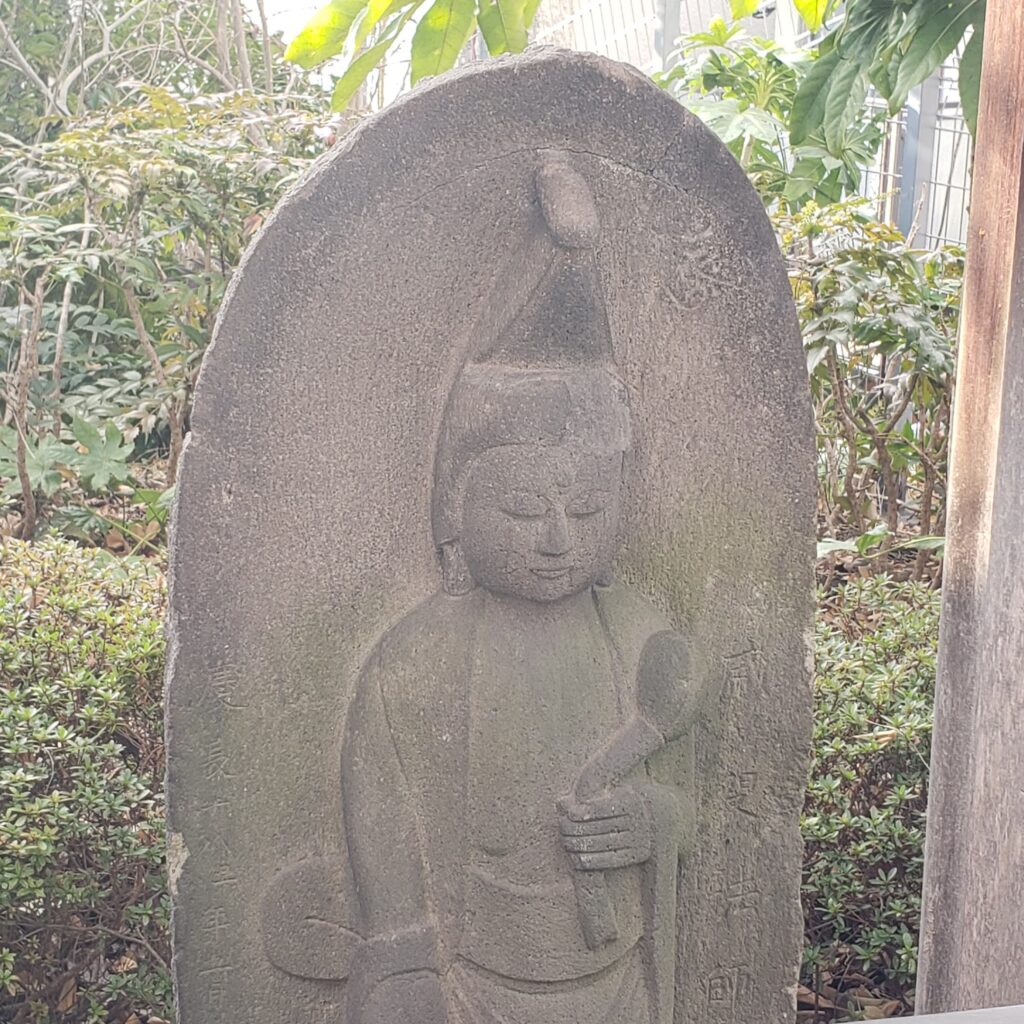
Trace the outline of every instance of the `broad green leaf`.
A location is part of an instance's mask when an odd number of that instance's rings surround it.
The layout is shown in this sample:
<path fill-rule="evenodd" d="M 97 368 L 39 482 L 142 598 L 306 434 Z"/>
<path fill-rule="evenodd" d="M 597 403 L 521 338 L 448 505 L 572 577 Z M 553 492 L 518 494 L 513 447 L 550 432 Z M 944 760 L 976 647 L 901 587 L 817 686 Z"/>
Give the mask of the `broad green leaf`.
<path fill-rule="evenodd" d="M 358 55 L 349 65 L 335 86 L 331 103 L 332 110 L 339 112 L 345 109 L 354 94 L 370 73 L 384 57 L 401 31 L 421 4 L 423 0 L 417 0 L 410 8 L 385 29 L 381 39 Z"/>
<path fill-rule="evenodd" d="M 317 11 L 288 47 L 285 53 L 285 59 L 298 64 L 309 71 L 343 50 L 352 24 L 366 6 L 366 0 L 334 0 Z"/>
<path fill-rule="evenodd" d="M 477 18 L 479 26 L 489 53 L 493 56 L 508 52 L 514 53 L 521 52 L 528 42 L 524 3 L 520 0 L 480 0 Z"/>
<path fill-rule="evenodd" d="M 72 424 L 72 432 L 86 450 L 79 454 L 76 465 L 83 484 L 93 491 L 103 491 L 111 482 L 120 483 L 129 479 L 131 474 L 126 464 L 133 446 L 124 443 L 121 432 L 112 420 L 106 421 L 102 435 L 94 426 L 77 417 Z"/>
<path fill-rule="evenodd" d="M 528 30 L 532 26 L 535 16 L 540 4 L 541 0 L 525 0 L 523 16 L 524 24 Z"/>
<path fill-rule="evenodd" d="M 891 25 L 902 25 L 902 16 L 891 0 L 859 0 L 848 12 L 838 36 L 837 45 L 844 57 L 858 59 L 866 64 L 875 60 L 888 37 Z M 894 12 L 899 17 L 894 20 Z"/>
<path fill-rule="evenodd" d="M 834 72 L 829 79 L 824 110 L 824 133 L 827 150 L 835 155 L 839 155 L 848 126 L 854 123 L 862 107 L 868 91 L 868 80 L 860 64 L 853 60 L 841 58 Z"/>
<path fill-rule="evenodd" d="M 982 66 L 984 18 L 975 23 L 973 33 L 961 57 L 959 65 L 959 92 L 964 118 L 972 135 L 976 139 Z"/>
<path fill-rule="evenodd" d="M 475 24 L 476 0 L 436 0 L 420 19 L 413 37 L 411 47 L 411 82 L 414 86 L 423 77 L 436 75 L 453 67 Z"/>
<path fill-rule="evenodd" d="M 815 32 L 820 29 L 830 6 L 830 0 L 793 0 L 793 4 L 801 18 L 810 31 Z"/>
<path fill-rule="evenodd" d="M 103 439 L 98 429 L 90 422 L 80 417 L 76 417 L 71 424 L 72 434 L 81 445 L 88 450 L 96 450 L 102 447 Z"/>
<path fill-rule="evenodd" d="M 825 169 L 820 158 L 810 156 L 802 157 L 795 162 L 791 171 L 787 178 L 783 192 L 784 197 L 790 204 L 797 204 L 802 200 L 814 194 L 821 184 L 825 175 Z"/>
<path fill-rule="evenodd" d="M 940 0 L 929 5 L 930 16 L 923 19 L 910 39 L 900 64 L 890 102 L 890 111 L 897 111 L 903 106 L 911 89 L 923 81 L 936 70 L 961 41 L 967 29 L 981 13 L 983 0 Z M 916 0 L 920 5 L 925 0 Z"/>
<path fill-rule="evenodd" d="M 759 6 L 761 0 L 730 0 L 730 8 L 732 20 L 737 21 L 754 13 Z"/>
<path fill-rule="evenodd" d="M 815 61 L 795 96 L 790 116 L 790 134 L 792 145 L 797 146 L 804 142 L 810 134 L 822 127 L 833 73 L 839 68 L 841 58 L 837 50 L 833 50 Z"/>

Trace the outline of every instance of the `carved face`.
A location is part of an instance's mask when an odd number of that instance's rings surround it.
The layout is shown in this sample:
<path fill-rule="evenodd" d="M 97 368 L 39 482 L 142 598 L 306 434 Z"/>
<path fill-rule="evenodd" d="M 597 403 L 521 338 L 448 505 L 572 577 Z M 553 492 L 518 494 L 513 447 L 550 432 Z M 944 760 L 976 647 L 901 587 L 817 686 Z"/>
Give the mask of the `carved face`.
<path fill-rule="evenodd" d="M 543 602 L 559 600 L 587 589 L 609 570 L 615 551 L 621 497 L 622 455 L 591 452 L 576 446 L 508 446 L 489 450 L 472 463 L 466 484 L 461 541 L 470 574 L 478 585 L 497 593 Z"/>

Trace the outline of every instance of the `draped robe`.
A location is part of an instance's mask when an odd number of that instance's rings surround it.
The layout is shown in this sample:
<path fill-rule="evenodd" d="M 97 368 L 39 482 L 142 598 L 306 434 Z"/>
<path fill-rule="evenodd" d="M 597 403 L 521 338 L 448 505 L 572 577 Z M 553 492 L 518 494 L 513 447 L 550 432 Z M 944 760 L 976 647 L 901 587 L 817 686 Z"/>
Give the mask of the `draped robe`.
<path fill-rule="evenodd" d="M 560 842 L 557 801 L 570 794 L 579 771 L 635 706 L 636 672 L 642 646 L 652 633 L 668 628 L 659 611 L 620 582 L 550 605 L 528 602 L 515 606 L 479 588 L 464 596 L 434 595 L 387 631 L 363 667 L 347 722 L 342 761 L 345 828 L 366 945 L 350 983 L 349 1019 L 359 1024 L 359 1005 L 374 984 L 393 975 L 431 969 L 443 978 L 450 1024 L 662 1024 L 671 1022 L 675 961 L 675 899 L 677 863 L 692 811 L 691 787 L 656 783 L 651 764 L 640 764 L 631 780 L 661 794 L 654 852 L 646 864 L 604 872 L 618 923 L 618 939 L 596 950 L 588 949 L 581 932 L 570 861 Z M 691 739 L 682 761 L 692 766 Z"/>

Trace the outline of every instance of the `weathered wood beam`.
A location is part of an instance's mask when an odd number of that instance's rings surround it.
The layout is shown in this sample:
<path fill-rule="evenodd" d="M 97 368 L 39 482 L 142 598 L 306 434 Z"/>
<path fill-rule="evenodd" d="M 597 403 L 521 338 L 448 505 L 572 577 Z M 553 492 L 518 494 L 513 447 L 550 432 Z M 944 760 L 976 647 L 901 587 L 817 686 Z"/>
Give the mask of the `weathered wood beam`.
<path fill-rule="evenodd" d="M 1024 4 L 1019 0 L 988 0 L 987 21 L 955 410 L 936 713 L 927 836 L 921 959 L 917 1007 L 927 1013 L 1024 1002 Z M 1014 1016 L 976 1019 L 1020 1021 L 1020 1010 Z"/>

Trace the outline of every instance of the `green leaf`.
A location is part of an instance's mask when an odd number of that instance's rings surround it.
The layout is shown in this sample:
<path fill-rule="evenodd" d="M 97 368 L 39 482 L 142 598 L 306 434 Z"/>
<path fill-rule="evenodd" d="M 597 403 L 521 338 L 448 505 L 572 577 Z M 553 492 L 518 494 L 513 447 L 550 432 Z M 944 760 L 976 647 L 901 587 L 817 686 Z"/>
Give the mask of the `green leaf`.
<path fill-rule="evenodd" d="M 309 71 L 342 51 L 353 22 L 366 7 L 366 0 L 332 0 L 332 2 L 318 10 L 288 47 L 285 53 L 285 59 L 298 64 Z"/>
<path fill-rule="evenodd" d="M 122 433 L 113 421 L 107 420 L 102 435 L 98 429 L 81 417 L 77 417 L 71 422 L 72 433 L 85 450 L 77 456 L 76 466 L 83 484 L 93 491 L 103 491 L 111 482 L 120 483 L 129 479 L 131 475 L 126 464 L 133 446 L 124 443 Z"/>
<path fill-rule="evenodd" d="M 805 198 L 814 194 L 821 184 L 825 175 L 825 169 L 822 161 L 819 157 L 811 156 L 805 156 L 796 160 L 790 173 L 787 178 L 783 192 L 784 197 L 790 204 L 797 204 Z"/>
<path fill-rule="evenodd" d="M 527 30 L 532 26 L 537 10 L 539 7 L 541 0 L 526 0 L 524 5 L 523 20 Z"/>
<path fill-rule="evenodd" d="M 910 39 L 900 64 L 890 102 L 890 111 L 901 109 L 911 89 L 923 81 L 936 70 L 961 41 L 967 29 L 982 11 L 982 0 L 939 0 L 932 3 L 927 17 L 923 17 Z"/>
<path fill-rule="evenodd" d="M 371 31 L 380 23 L 406 7 L 415 0 L 369 0 L 363 17 L 357 26 L 354 38 L 354 46 L 357 51 L 362 48 Z"/>
<path fill-rule="evenodd" d="M 71 426 L 72 434 L 81 445 L 88 450 L 94 450 L 102 447 L 103 439 L 98 429 L 90 422 L 80 417 L 76 417 L 72 422 Z"/>
<path fill-rule="evenodd" d="M 836 49 L 821 57 L 814 62 L 801 85 L 794 99 L 790 117 L 790 138 L 793 145 L 798 146 L 807 140 L 812 133 L 823 126 L 829 93 L 831 76 L 838 68 L 842 59 Z"/>
<path fill-rule="evenodd" d="M 826 146 L 830 153 L 840 155 L 843 140 L 848 126 L 854 123 L 862 107 L 868 91 L 868 80 L 860 64 L 853 60 L 841 58 L 829 80 L 825 102 L 823 123 Z"/>
<path fill-rule="evenodd" d="M 521 0 L 480 0 L 477 18 L 479 26 L 489 53 L 493 56 L 508 52 L 514 53 L 521 52 L 528 42 L 524 4 Z"/>
<path fill-rule="evenodd" d="M 964 118 L 972 136 L 976 138 L 982 68 L 984 17 L 980 21 L 975 23 L 973 33 L 961 57 L 959 65 L 959 92 Z"/>
<path fill-rule="evenodd" d="M 476 0 L 436 0 L 420 20 L 416 28 L 411 45 L 411 82 L 414 86 L 421 78 L 439 74 L 453 67 L 475 24 Z"/>
<path fill-rule="evenodd" d="M 737 21 L 754 13 L 759 6 L 761 0 L 730 0 L 730 7 L 732 20 Z"/>
<path fill-rule="evenodd" d="M 345 109 L 355 92 L 386 54 L 401 31 L 424 0 L 415 0 L 412 6 L 386 28 L 383 35 L 379 41 L 359 54 L 349 65 L 337 82 L 332 96 L 331 105 L 332 110 L 339 112 Z"/>
<path fill-rule="evenodd" d="M 793 4 L 801 18 L 810 31 L 815 32 L 820 29 L 830 6 L 830 0 L 793 0 Z"/>

